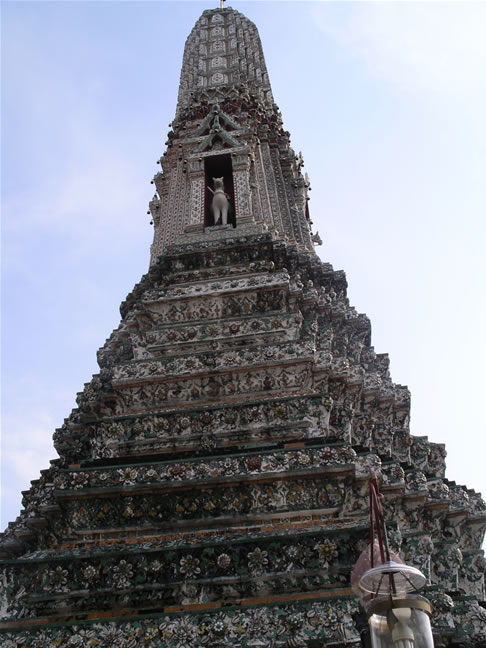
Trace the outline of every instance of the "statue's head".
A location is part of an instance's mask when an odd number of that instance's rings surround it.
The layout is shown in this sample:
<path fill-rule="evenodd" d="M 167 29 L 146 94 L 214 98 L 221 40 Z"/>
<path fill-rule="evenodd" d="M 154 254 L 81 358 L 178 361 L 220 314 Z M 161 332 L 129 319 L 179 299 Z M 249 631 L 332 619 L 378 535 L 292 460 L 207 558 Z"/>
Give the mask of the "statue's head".
<path fill-rule="evenodd" d="M 212 177 L 214 188 L 217 189 L 219 188 L 224 189 L 224 177 L 216 178 Z"/>

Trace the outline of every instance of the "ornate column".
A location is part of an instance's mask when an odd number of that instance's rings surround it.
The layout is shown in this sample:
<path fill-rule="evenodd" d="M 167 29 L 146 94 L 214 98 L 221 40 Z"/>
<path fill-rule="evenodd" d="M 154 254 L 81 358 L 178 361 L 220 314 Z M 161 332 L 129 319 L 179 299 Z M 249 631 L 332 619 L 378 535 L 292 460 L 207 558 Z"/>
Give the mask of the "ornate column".
<path fill-rule="evenodd" d="M 190 185 L 190 200 L 189 221 L 185 228 L 185 232 L 203 230 L 204 226 L 204 210 L 205 180 L 204 163 L 201 157 L 188 159 L 188 170 Z"/>
<path fill-rule="evenodd" d="M 250 159 L 248 152 L 232 153 L 232 162 L 234 186 L 236 224 L 236 226 L 253 220 L 251 200 L 251 195 L 249 181 Z"/>

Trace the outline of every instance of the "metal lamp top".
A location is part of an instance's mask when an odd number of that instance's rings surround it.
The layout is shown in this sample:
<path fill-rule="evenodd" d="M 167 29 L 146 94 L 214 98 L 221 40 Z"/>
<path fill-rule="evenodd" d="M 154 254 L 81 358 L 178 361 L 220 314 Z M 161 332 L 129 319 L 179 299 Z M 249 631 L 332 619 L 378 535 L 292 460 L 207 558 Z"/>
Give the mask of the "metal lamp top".
<path fill-rule="evenodd" d="M 359 583 L 361 589 L 370 594 L 386 596 L 416 592 L 424 587 L 427 578 L 417 569 L 410 566 L 392 561 L 388 561 L 380 565 L 365 572 L 361 578 Z"/>

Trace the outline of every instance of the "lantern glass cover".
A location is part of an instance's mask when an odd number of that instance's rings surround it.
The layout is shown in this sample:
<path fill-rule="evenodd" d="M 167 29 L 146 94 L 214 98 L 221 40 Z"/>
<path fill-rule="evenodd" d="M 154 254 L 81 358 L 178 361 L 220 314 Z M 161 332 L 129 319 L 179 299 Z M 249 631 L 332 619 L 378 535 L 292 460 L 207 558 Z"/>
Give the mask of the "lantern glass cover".
<path fill-rule="evenodd" d="M 372 648 L 434 648 L 433 636 L 430 624 L 430 603 L 421 597 L 414 597 L 405 599 L 376 599 L 369 603 L 368 609 Z"/>
<path fill-rule="evenodd" d="M 409 592 L 415 592 L 423 588 L 426 582 L 425 576 L 417 569 L 408 565 L 403 564 L 392 561 L 388 561 L 380 565 L 365 572 L 360 580 L 360 587 L 363 592 L 376 596 L 392 594 L 405 594 Z"/>

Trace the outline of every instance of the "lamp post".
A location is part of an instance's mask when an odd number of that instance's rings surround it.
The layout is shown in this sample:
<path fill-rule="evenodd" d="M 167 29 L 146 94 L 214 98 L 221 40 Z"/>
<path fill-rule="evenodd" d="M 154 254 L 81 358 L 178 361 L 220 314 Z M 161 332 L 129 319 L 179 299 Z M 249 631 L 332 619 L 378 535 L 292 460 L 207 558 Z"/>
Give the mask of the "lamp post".
<path fill-rule="evenodd" d="M 431 604 L 419 594 L 426 583 L 426 578 L 418 569 L 401 563 L 400 559 L 392 559 L 389 549 L 381 497 L 376 477 L 372 473 L 370 481 L 370 535 L 371 539 L 370 558 L 371 569 L 362 574 L 359 580 L 359 595 L 368 620 L 372 648 L 435 648 L 430 624 Z M 378 554 L 381 559 L 380 564 L 375 567 L 375 528 L 377 538 Z"/>

